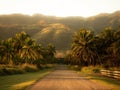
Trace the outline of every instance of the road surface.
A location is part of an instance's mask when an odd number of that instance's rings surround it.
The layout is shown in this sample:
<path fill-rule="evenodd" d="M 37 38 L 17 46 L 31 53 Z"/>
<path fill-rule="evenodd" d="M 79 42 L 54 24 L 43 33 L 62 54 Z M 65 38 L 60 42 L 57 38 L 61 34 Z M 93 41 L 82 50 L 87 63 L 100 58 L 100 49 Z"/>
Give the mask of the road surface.
<path fill-rule="evenodd" d="M 113 90 L 111 89 L 110 88 L 92 81 L 85 77 L 81 76 L 74 71 L 67 69 L 66 66 L 62 65 L 61 65 L 57 67 L 56 70 L 51 73 L 42 79 L 37 82 L 33 85 L 27 88 L 26 90 Z"/>

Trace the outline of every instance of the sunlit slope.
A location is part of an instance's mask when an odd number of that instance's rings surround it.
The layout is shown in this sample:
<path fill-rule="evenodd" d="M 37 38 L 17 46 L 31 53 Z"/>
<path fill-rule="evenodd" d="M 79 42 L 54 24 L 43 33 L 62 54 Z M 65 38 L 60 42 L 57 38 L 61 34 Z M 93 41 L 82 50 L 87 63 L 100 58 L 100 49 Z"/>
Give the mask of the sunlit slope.
<path fill-rule="evenodd" d="M 32 37 L 34 38 L 39 42 L 45 45 L 45 44 L 50 43 L 54 43 L 57 49 L 63 49 L 64 46 L 64 49 L 68 49 L 70 45 L 71 41 L 71 39 L 73 32 L 70 28 L 64 25 L 59 23 L 54 23 L 56 24 L 50 24 L 44 28 Z"/>

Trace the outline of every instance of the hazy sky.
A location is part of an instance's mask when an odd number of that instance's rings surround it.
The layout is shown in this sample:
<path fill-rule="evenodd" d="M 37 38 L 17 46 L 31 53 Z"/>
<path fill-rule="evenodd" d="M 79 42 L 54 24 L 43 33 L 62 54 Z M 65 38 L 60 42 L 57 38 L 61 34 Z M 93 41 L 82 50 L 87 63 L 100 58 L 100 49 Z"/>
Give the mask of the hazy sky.
<path fill-rule="evenodd" d="M 114 12 L 118 10 L 120 10 L 120 0 L 0 0 L 0 14 L 7 14 L 16 13 L 29 14 L 31 15 L 36 13 L 40 13 L 45 15 L 62 16 L 81 16 L 86 17 L 95 15 L 101 13 L 110 13 Z"/>

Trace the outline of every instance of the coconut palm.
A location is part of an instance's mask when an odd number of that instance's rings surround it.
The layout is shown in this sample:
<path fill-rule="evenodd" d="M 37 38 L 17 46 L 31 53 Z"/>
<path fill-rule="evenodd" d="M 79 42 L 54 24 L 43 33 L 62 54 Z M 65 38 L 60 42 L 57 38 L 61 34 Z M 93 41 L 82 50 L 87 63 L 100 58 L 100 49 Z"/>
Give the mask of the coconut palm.
<path fill-rule="evenodd" d="M 115 52 L 116 54 L 120 54 L 120 29 L 117 30 L 119 31 L 116 31 L 114 36 L 115 38 Z"/>
<path fill-rule="evenodd" d="M 119 58 L 120 54 L 120 29 L 118 29 L 114 34 L 115 41 L 114 41 L 113 45 L 112 50 L 114 57 L 113 56 L 114 60 L 114 62 L 113 60 L 114 64 L 113 66 L 120 66 L 120 56 Z"/>
<path fill-rule="evenodd" d="M 119 43 L 120 38 L 119 34 L 120 36 L 120 31 L 118 30 L 119 31 L 114 30 L 111 28 L 106 28 L 103 32 L 97 35 L 96 43 L 97 41 L 96 45 L 97 49 L 97 51 L 100 57 L 101 57 L 102 63 L 103 65 L 112 66 L 116 66 L 118 64 L 119 48 L 120 44 Z"/>
<path fill-rule="evenodd" d="M 1 60 L 2 60 L 4 64 L 8 64 L 12 65 L 14 61 L 14 51 L 12 43 L 12 38 L 7 39 L 9 40 L 3 40 L 1 43 L 1 48 L 0 46 L 1 50 L 0 49 L 1 56 Z"/>
<path fill-rule="evenodd" d="M 34 62 L 34 64 L 36 64 L 38 68 L 41 68 L 41 64 L 44 64 L 45 62 L 45 49 L 42 44 L 35 44 L 34 47 L 35 50 L 37 51 L 38 57 Z"/>
<path fill-rule="evenodd" d="M 36 51 L 34 44 L 35 46 L 35 41 L 30 38 L 26 38 L 24 42 L 24 44 L 20 50 L 19 49 L 19 54 L 20 58 L 25 60 L 25 63 L 31 63 L 32 64 L 34 60 L 37 60 L 39 56 L 38 55 L 37 49 Z"/>
<path fill-rule="evenodd" d="M 3 44 L 1 43 L 4 41 L 0 42 L 0 62 L 2 65 L 3 61 L 2 59 L 3 57 L 4 48 L 5 48 Z"/>
<path fill-rule="evenodd" d="M 56 52 L 55 50 L 55 46 L 52 44 L 48 44 L 47 47 L 47 52 L 49 56 L 53 57 Z"/>
<path fill-rule="evenodd" d="M 18 64 L 22 62 L 25 62 L 21 60 L 20 53 L 22 51 L 24 46 L 28 46 L 29 45 L 25 43 L 29 43 L 26 41 L 29 41 L 30 37 L 29 35 L 24 32 L 22 32 L 17 34 L 16 34 L 14 38 L 13 37 L 14 43 L 13 41 L 15 56 L 14 54 L 15 58 L 16 64 Z M 29 44 L 31 43 L 30 41 Z"/>
<path fill-rule="evenodd" d="M 16 34 L 14 38 L 14 44 L 16 53 L 19 52 L 20 49 L 24 46 L 26 42 L 24 41 L 28 38 L 30 38 L 30 36 L 24 32 L 23 32 Z"/>
<path fill-rule="evenodd" d="M 47 61 L 46 62 L 50 63 L 54 62 L 55 58 L 54 57 L 55 52 L 56 54 L 55 47 L 53 44 L 48 44 L 46 49 L 45 54 L 46 54 L 45 57 Z"/>
<path fill-rule="evenodd" d="M 38 54 L 36 50 L 35 50 L 33 46 L 25 46 L 27 45 L 23 46 L 23 47 L 19 52 L 21 60 L 22 59 L 26 62 L 24 63 L 28 63 L 32 64 L 34 60 L 37 60 L 38 58 Z"/>
<path fill-rule="evenodd" d="M 92 31 L 84 29 L 79 30 L 81 31 L 76 32 L 73 38 L 72 50 L 73 54 L 74 57 L 77 58 L 79 64 L 82 64 L 87 65 L 91 64 L 95 65 L 95 57 L 97 57 L 97 52 L 95 51 L 94 42 L 94 33 Z"/>

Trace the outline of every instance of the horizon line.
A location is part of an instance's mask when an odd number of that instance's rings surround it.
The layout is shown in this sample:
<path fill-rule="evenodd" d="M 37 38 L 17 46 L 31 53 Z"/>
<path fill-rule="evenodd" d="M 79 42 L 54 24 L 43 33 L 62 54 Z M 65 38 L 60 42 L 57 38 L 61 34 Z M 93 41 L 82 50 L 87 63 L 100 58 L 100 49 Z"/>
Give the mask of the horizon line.
<path fill-rule="evenodd" d="M 28 14 L 26 13 L 12 13 L 0 14 L 0 16 L 3 15 L 12 15 L 16 14 L 17 16 L 17 14 L 21 15 L 19 14 L 23 15 L 32 16 L 39 14 L 38 15 L 48 16 L 53 17 L 64 18 L 71 17 L 75 17 L 88 18 L 92 17 L 103 14 L 112 14 L 118 12 L 120 12 L 120 10 L 115 10 L 117 11 L 109 12 L 102 12 L 94 15 L 86 16 L 81 16 L 83 15 L 79 16 L 81 15 L 76 15 L 64 16 L 50 15 L 39 13 Z"/>

